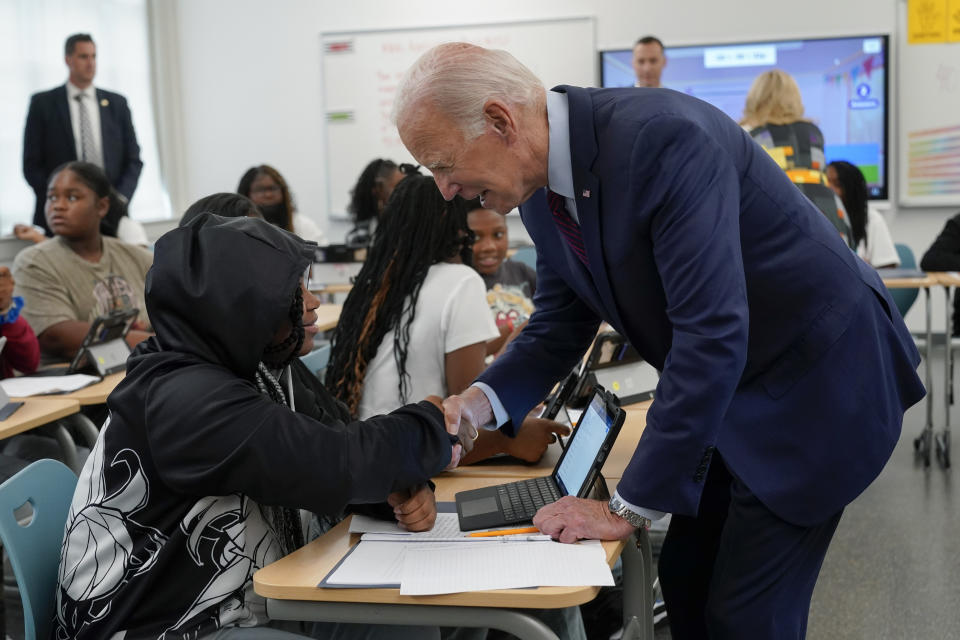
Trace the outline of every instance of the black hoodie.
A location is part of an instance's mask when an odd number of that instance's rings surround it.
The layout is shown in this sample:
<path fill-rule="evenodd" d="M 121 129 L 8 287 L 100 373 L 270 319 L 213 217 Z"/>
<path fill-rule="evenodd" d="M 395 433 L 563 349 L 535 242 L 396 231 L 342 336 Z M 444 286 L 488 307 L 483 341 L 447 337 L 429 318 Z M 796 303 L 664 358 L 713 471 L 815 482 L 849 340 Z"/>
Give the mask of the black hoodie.
<path fill-rule="evenodd" d="M 303 508 L 319 514 L 338 515 L 348 503 L 382 502 L 389 493 L 423 483 L 450 462 L 451 449 L 440 411 L 427 402 L 406 406 L 388 415 L 346 424 L 330 410 L 319 420 L 291 411 L 258 392 L 253 376 L 262 352 L 286 317 L 301 276 L 313 257 L 313 246 L 260 220 L 205 215 L 159 239 L 153 265 L 146 279 L 145 299 L 157 335 L 137 347 L 127 362 L 127 375 L 108 400 L 110 417 L 83 469 L 67 521 L 60 567 L 55 638 L 106 638 L 123 631 L 126 638 L 196 638 L 226 625 L 265 623 L 262 600 L 252 595 L 251 576 L 258 568 L 280 557 L 279 546 L 264 505 Z"/>

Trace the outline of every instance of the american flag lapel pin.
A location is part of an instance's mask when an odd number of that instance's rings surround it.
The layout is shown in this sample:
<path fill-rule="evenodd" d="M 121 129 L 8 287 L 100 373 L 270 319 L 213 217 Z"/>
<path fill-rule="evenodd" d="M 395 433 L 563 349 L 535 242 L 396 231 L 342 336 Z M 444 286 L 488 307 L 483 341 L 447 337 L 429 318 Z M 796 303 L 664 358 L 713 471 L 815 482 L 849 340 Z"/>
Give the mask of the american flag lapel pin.
<path fill-rule="evenodd" d="M 586 189 L 582 191 L 582 197 L 585 198 L 589 198 L 591 194 L 591 193 L 589 189 Z"/>

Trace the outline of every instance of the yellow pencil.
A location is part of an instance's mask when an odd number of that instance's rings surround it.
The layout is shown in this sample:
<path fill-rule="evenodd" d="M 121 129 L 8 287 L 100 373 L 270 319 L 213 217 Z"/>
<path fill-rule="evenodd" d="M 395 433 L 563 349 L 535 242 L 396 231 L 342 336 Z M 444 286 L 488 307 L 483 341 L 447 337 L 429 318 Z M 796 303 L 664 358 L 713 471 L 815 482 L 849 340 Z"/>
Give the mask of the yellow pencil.
<path fill-rule="evenodd" d="M 466 537 L 492 537 L 519 534 L 535 534 L 541 532 L 535 527 L 526 527 L 524 528 L 509 529 L 490 531 L 484 531 L 471 533 Z"/>

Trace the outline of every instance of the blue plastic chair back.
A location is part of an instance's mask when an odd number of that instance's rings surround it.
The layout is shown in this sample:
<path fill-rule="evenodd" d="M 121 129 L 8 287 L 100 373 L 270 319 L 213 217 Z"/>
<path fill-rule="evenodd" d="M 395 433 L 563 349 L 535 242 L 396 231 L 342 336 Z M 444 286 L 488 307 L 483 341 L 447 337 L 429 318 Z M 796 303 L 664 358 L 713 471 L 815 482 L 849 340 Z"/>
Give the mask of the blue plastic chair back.
<path fill-rule="evenodd" d="M 301 360 L 313 374 L 322 380 L 325 369 L 329 361 L 331 352 L 331 346 L 329 342 L 315 349 L 309 353 L 301 357 Z"/>
<path fill-rule="evenodd" d="M 517 249 L 511 259 L 524 263 L 531 267 L 532 269 L 536 270 L 537 255 L 535 246 L 525 246 Z"/>
<path fill-rule="evenodd" d="M 918 296 L 918 288 L 898 288 L 889 290 L 889 291 L 901 315 L 905 317 L 908 311 Z M 895 247 L 901 262 L 900 269 L 916 269 L 917 265 L 915 257 L 910 247 L 904 244 L 896 243 Z"/>
<path fill-rule="evenodd" d="M 54 614 L 60 555 L 66 521 L 78 477 L 67 467 L 56 460 L 44 459 L 33 463 L 0 485 L 0 539 L 9 557 L 21 595 L 23 609 L 26 640 L 49 638 Z M 32 519 L 25 527 L 19 524 L 13 513 L 25 503 L 29 503 L 34 511 Z"/>

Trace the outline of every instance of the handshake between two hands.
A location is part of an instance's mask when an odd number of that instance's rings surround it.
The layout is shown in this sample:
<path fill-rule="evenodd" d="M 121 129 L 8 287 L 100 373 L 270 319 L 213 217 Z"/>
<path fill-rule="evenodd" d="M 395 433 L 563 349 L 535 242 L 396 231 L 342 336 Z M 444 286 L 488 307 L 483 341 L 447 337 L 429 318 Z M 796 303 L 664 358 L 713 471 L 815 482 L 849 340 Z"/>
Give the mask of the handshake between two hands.
<path fill-rule="evenodd" d="M 470 400 L 469 393 L 472 389 L 468 389 L 464 394 L 451 396 L 442 401 L 438 396 L 430 396 L 425 399 L 438 407 L 444 414 L 445 426 L 448 433 L 457 438 L 458 443 L 453 445 L 450 464 L 445 469 L 449 470 L 457 467 L 462 457 L 470 453 L 479 435 L 478 422 L 475 409 L 469 406 Z M 475 398 L 473 403 L 482 405 L 485 402 L 489 413 L 489 404 L 482 392 L 478 392 L 481 398 Z"/>

